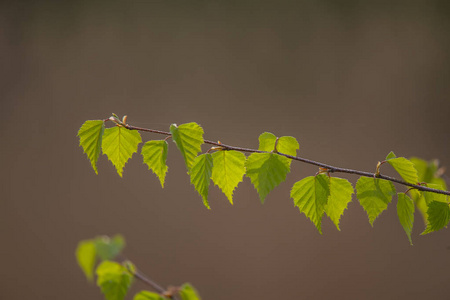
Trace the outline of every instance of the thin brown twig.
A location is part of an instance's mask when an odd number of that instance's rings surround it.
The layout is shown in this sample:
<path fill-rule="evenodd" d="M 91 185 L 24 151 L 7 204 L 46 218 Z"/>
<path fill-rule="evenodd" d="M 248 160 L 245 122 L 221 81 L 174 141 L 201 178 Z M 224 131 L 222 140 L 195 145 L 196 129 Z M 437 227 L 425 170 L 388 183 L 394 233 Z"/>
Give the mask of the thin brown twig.
<path fill-rule="evenodd" d="M 294 160 L 313 165 L 323 168 L 328 169 L 330 173 L 344 173 L 358 175 L 366 177 L 373 177 L 382 179 L 397 183 L 403 185 L 411 187 L 421 191 L 431 192 L 450 196 L 450 191 L 439 190 L 416 184 L 409 183 L 392 177 L 380 174 L 373 173 L 350 169 L 337 167 L 323 163 L 300 157 L 294 156 L 289 155 L 281 153 L 276 153 L 278 154 Z M 242 152 L 255 153 L 267 153 L 269 152 L 259 150 L 239 147 L 227 145 L 221 143 L 215 142 L 208 140 L 204 140 L 204 143 L 220 147 L 224 150 L 234 150 Z M 157 130 L 138 127 L 126 124 L 122 125 L 127 129 L 160 134 L 169 136 L 172 134 L 168 132 Z"/>
<path fill-rule="evenodd" d="M 135 277 L 151 287 L 157 292 L 160 294 L 165 296 L 167 292 L 167 290 L 162 287 L 151 279 L 149 278 L 138 270 L 136 270 L 135 269 L 134 274 Z M 170 298 L 174 300 L 178 300 L 178 297 L 175 295 L 171 295 Z"/>

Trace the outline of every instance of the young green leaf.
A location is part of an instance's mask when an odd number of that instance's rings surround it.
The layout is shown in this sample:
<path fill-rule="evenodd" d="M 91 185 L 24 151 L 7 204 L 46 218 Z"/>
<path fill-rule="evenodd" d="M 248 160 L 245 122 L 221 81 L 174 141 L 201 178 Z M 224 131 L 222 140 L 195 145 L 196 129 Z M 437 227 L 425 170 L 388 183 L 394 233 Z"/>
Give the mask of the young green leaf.
<path fill-rule="evenodd" d="M 208 202 L 208 198 L 209 186 L 212 172 L 213 164 L 213 159 L 211 154 L 207 153 L 198 156 L 194 160 L 191 169 L 189 173 L 190 174 L 191 182 L 195 187 L 195 188 L 202 197 L 204 205 L 210 210 L 210 207 Z"/>
<path fill-rule="evenodd" d="M 299 148 L 299 144 L 295 138 L 290 136 L 284 136 L 279 138 L 277 146 L 277 150 L 279 153 L 286 154 L 292 156 L 296 156 L 297 152 Z"/>
<path fill-rule="evenodd" d="M 405 181 L 409 183 L 416 184 L 418 183 L 418 175 L 417 171 L 414 166 L 414 163 L 407 159 L 403 157 L 396 157 L 394 153 L 392 151 L 387 155 L 386 160 L 400 175 Z"/>
<path fill-rule="evenodd" d="M 104 133 L 105 127 L 104 121 L 100 120 L 87 120 L 82 126 L 79 130 L 77 135 L 79 136 L 80 140 L 80 145 L 88 157 L 94 170 L 97 175 L 98 173 L 97 166 L 97 162 L 99 157 L 102 143 L 102 138 Z"/>
<path fill-rule="evenodd" d="M 175 124 L 170 125 L 170 131 L 172 134 L 172 138 L 175 143 L 180 151 L 185 161 L 186 166 L 188 170 L 190 170 L 196 156 L 201 150 L 201 146 L 204 142 L 203 137 L 204 132 L 202 128 L 197 123 L 191 122 L 193 123 L 188 123 L 178 126 Z"/>
<path fill-rule="evenodd" d="M 442 202 L 446 203 L 449 201 L 447 200 L 448 196 L 447 195 L 424 191 L 422 192 L 427 205 L 433 201 Z M 426 184 L 427 187 L 439 190 L 445 190 L 441 185 L 435 184 Z"/>
<path fill-rule="evenodd" d="M 168 299 L 156 293 L 147 291 L 142 291 L 140 292 L 134 296 L 133 300 L 165 300 Z"/>
<path fill-rule="evenodd" d="M 404 193 L 398 193 L 397 212 L 399 220 L 406 233 L 410 243 L 412 246 L 412 241 L 411 236 L 414 220 L 414 204 L 412 200 Z"/>
<path fill-rule="evenodd" d="M 414 165 L 418 172 L 418 178 L 419 182 L 425 182 L 431 184 L 435 184 L 441 187 L 441 189 L 446 190 L 447 188 L 446 182 L 440 177 L 437 176 L 438 168 L 438 163 L 435 159 L 429 162 L 419 158 L 413 157 L 409 159 Z M 415 190 L 411 190 L 410 192 L 415 203 L 418 209 L 422 215 L 425 226 L 427 226 L 428 222 L 428 216 L 427 212 L 428 208 L 426 199 L 425 198 L 425 193 Z M 429 202 L 434 200 L 427 199 Z"/>
<path fill-rule="evenodd" d="M 425 199 L 423 195 L 423 193 L 412 193 L 412 189 L 411 191 L 412 197 L 413 197 L 416 208 L 418 209 L 422 216 L 425 227 L 428 223 L 428 213 L 427 215 L 428 206 Z"/>
<path fill-rule="evenodd" d="M 96 238 L 95 241 L 96 252 L 98 256 L 99 256 L 101 260 L 111 260 L 115 258 L 122 251 L 125 246 L 125 240 L 121 235 L 117 235 L 110 239 L 108 236 L 101 236 Z"/>
<path fill-rule="evenodd" d="M 198 293 L 194 287 L 190 284 L 188 283 L 184 283 L 186 284 L 183 284 L 180 291 L 180 295 L 182 299 L 183 300 L 201 300 L 201 299 Z"/>
<path fill-rule="evenodd" d="M 247 158 L 246 165 L 247 172 L 246 176 L 250 178 L 252 183 L 257 190 L 259 194 L 261 202 L 263 203 L 268 193 L 286 179 L 287 172 L 289 174 L 291 160 L 283 156 L 272 153 L 253 153 Z M 283 154 L 296 155 L 296 149 L 298 149 L 298 144 L 294 138 L 290 137 L 283 137 L 279 139 L 277 143 L 277 137 L 271 133 L 265 132 L 259 136 L 259 146 L 258 150 L 263 151 L 271 152 L 275 150 L 275 145 L 277 144 L 277 150 L 280 151 L 280 148 L 287 152 Z"/>
<path fill-rule="evenodd" d="M 294 201 L 294 205 L 298 207 L 301 213 L 303 213 L 314 223 L 320 234 L 322 234 L 321 223 L 324 212 L 330 193 L 329 179 L 327 175 L 321 174 L 315 176 L 309 176 L 295 183 L 291 190 L 290 196 Z"/>
<path fill-rule="evenodd" d="M 426 234 L 432 232 L 437 231 L 447 226 L 450 220 L 450 210 L 449 203 L 447 203 L 436 201 L 432 201 L 428 206 L 428 212 L 427 210 L 428 218 L 428 224 L 425 230 L 422 234 Z"/>
<path fill-rule="evenodd" d="M 385 160 L 387 161 L 391 159 L 395 159 L 396 157 L 396 156 L 392 150 L 386 157 Z"/>
<path fill-rule="evenodd" d="M 290 160 L 286 157 L 271 153 L 252 153 L 245 162 L 247 171 L 246 176 L 249 177 L 256 190 L 257 190 L 261 201 L 263 204 L 267 195 L 277 186 L 286 179 L 286 175 L 290 172 Z"/>
<path fill-rule="evenodd" d="M 123 169 L 127 161 L 132 157 L 133 153 L 137 152 L 137 148 L 138 144 L 142 142 L 141 136 L 138 131 L 134 130 L 130 130 L 125 128 L 121 126 L 114 126 L 116 127 L 105 129 L 103 138 L 102 147 L 103 153 L 107 155 L 109 160 L 111 161 L 116 168 L 118 173 L 122 178 Z"/>
<path fill-rule="evenodd" d="M 396 192 L 394 185 L 389 181 L 377 178 L 361 177 L 357 182 L 356 187 L 357 193 L 357 197 L 361 205 L 367 213 L 372 227 L 375 220 L 382 212 L 382 211 L 386 210 L 388 205 L 391 201 L 393 196 Z"/>
<path fill-rule="evenodd" d="M 296 139 L 290 136 L 284 136 L 279 138 L 276 143 L 277 137 L 271 133 L 265 132 L 259 136 L 259 146 L 258 150 L 262 151 L 271 152 L 275 149 L 275 144 L 277 144 L 277 148 L 276 150 L 280 153 L 295 156 L 298 149 L 299 149 L 299 145 Z"/>
<path fill-rule="evenodd" d="M 326 213 L 333 222 L 338 230 L 340 231 L 339 225 L 340 219 L 344 212 L 347 207 L 348 203 L 351 202 L 354 190 L 351 184 L 348 180 L 340 178 L 330 177 L 330 194 L 328 198 L 328 202 L 325 211 Z"/>
<path fill-rule="evenodd" d="M 442 179 L 438 177 L 437 178 L 436 174 L 438 170 L 438 161 L 434 160 L 428 162 L 422 159 L 415 157 L 411 157 L 410 160 L 414 165 L 414 166 L 418 173 L 418 176 L 419 182 L 423 182 L 430 183 L 440 184 L 440 182 L 433 182 L 435 178 L 436 179 Z"/>
<path fill-rule="evenodd" d="M 106 300 L 124 300 L 127 293 L 131 284 L 133 279 L 133 275 L 123 266 L 115 262 L 107 261 L 103 261 L 97 268 L 96 272 L 98 277 L 97 280 L 97 284 L 101 289 L 102 292 L 105 296 Z"/>
<path fill-rule="evenodd" d="M 76 251 L 76 255 L 77 261 L 80 267 L 83 271 L 89 281 L 93 281 L 94 269 L 96 261 L 96 249 L 94 240 L 84 240 L 79 242 Z"/>
<path fill-rule="evenodd" d="M 167 156 L 168 150 L 168 145 L 166 141 L 162 140 L 153 140 L 145 143 L 142 148 L 141 151 L 143 158 L 144 163 L 148 165 L 149 169 L 153 170 L 153 173 L 157 175 L 160 181 L 162 187 L 164 188 L 165 177 L 168 170 L 166 163 Z"/>
<path fill-rule="evenodd" d="M 219 187 L 229 200 L 232 205 L 233 203 L 233 193 L 238 184 L 241 182 L 245 173 L 245 162 L 246 158 L 244 154 L 238 151 L 231 150 L 229 151 L 218 151 L 213 153 L 212 156 L 213 160 L 212 177 L 213 182 Z"/>
<path fill-rule="evenodd" d="M 270 152 L 274 150 L 275 145 L 277 137 L 273 134 L 268 132 L 263 132 L 259 137 L 259 146 L 258 150 L 263 151 Z"/>

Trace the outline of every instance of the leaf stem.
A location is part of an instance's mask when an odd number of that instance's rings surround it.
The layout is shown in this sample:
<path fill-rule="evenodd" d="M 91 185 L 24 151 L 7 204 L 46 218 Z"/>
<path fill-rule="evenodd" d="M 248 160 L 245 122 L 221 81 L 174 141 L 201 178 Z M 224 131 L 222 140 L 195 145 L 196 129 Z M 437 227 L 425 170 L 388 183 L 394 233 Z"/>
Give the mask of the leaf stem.
<path fill-rule="evenodd" d="M 356 170 L 345 168 L 337 167 L 323 163 L 300 157 L 293 156 L 281 153 L 276 154 L 281 155 L 296 161 L 299 161 L 307 164 L 314 165 L 319 167 L 328 169 L 330 173 L 344 173 L 358 175 L 366 177 L 378 178 L 386 180 L 414 188 L 421 191 L 431 192 L 450 196 L 450 191 L 439 190 L 416 184 L 412 184 L 392 177 L 380 174 Z M 234 146 L 227 145 L 208 140 L 204 140 L 204 143 L 216 146 L 220 146 L 224 150 L 234 150 L 242 152 L 255 153 L 267 153 L 266 151 L 262 151 L 254 149 L 238 147 Z M 130 130 L 136 130 L 140 131 L 160 134 L 169 136 L 172 133 L 163 131 L 157 130 L 138 127 L 126 124 L 124 127 Z"/>

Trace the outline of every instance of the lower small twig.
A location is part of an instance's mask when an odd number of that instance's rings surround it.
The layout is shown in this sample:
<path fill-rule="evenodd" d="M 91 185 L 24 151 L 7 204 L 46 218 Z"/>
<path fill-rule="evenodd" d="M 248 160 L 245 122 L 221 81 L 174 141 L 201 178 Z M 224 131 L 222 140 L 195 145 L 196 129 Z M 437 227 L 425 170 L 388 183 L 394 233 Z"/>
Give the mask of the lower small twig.
<path fill-rule="evenodd" d="M 168 297 L 174 300 L 178 300 L 178 297 L 171 292 L 173 288 L 168 291 L 152 280 L 138 270 L 137 270 L 133 273 L 135 277 L 151 287 L 157 292 L 162 295 L 166 297 Z"/>

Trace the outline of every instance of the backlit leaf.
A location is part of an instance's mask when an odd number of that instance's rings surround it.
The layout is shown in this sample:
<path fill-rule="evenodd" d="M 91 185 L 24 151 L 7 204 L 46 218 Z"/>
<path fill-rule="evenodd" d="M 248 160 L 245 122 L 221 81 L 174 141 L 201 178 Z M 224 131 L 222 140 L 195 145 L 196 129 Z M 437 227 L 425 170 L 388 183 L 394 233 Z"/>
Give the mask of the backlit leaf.
<path fill-rule="evenodd" d="M 415 157 L 413 157 L 409 160 L 414 163 L 414 165 L 418 172 L 418 182 L 425 182 L 429 184 L 433 184 L 437 185 L 441 187 L 440 189 L 447 190 L 447 186 L 445 181 L 440 177 L 437 176 L 438 168 L 438 162 L 435 160 L 428 162 L 422 159 Z M 425 226 L 427 226 L 428 220 L 427 222 L 428 217 L 427 212 L 428 208 L 424 193 L 416 190 L 411 190 L 410 192 L 417 208 L 422 215 Z M 432 199 L 428 199 L 429 201 L 433 201 Z"/>
<path fill-rule="evenodd" d="M 410 243 L 412 246 L 412 241 L 411 236 L 414 220 L 414 204 L 412 200 L 404 193 L 398 193 L 397 212 L 399 220 L 406 233 Z"/>
<path fill-rule="evenodd" d="M 147 291 L 142 291 L 140 292 L 134 296 L 133 300 L 165 300 L 168 299 L 156 293 Z"/>
<path fill-rule="evenodd" d="M 259 146 L 258 150 L 262 151 L 271 152 L 274 150 L 276 142 L 277 143 L 277 150 L 280 153 L 289 155 L 296 156 L 299 145 L 296 139 L 290 136 L 284 136 L 279 138 L 277 142 L 277 137 L 271 133 L 265 132 L 259 136 Z"/>
<path fill-rule="evenodd" d="M 133 279 L 133 275 L 123 266 L 115 262 L 107 261 L 103 261 L 97 268 L 96 272 L 98 277 L 97 280 L 97 284 L 101 289 L 101 290 L 104 295 L 106 300 L 124 300 Z"/>
<path fill-rule="evenodd" d="M 286 154 L 291 156 L 295 156 L 297 155 L 297 151 L 299 148 L 299 144 L 295 138 L 290 136 L 284 136 L 279 138 L 277 146 L 277 151 L 280 153 Z"/>
<path fill-rule="evenodd" d="M 94 269 L 96 261 L 96 249 L 94 240 L 84 240 L 80 241 L 76 250 L 76 255 L 77 261 L 80 267 L 83 271 L 89 281 L 93 281 Z"/>
<path fill-rule="evenodd" d="M 190 170 L 196 156 L 201 150 L 201 146 L 204 142 L 203 137 L 204 130 L 197 124 L 193 122 L 192 123 L 188 123 L 178 126 L 175 124 L 170 125 L 170 131 L 172 134 L 172 138 L 175 143 L 180 151 L 185 161 L 188 170 Z"/>
<path fill-rule="evenodd" d="M 392 150 L 388 155 L 387 155 L 385 160 L 388 161 L 388 160 L 396 158 L 396 156 Z"/>
<path fill-rule="evenodd" d="M 438 194 L 438 193 L 422 191 L 425 201 L 427 204 L 427 205 L 433 201 L 443 202 L 445 203 L 449 202 L 447 200 L 448 196 L 443 194 Z M 441 185 L 435 184 L 426 184 L 427 187 L 439 190 L 445 190 Z"/>
<path fill-rule="evenodd" d="M 195 158 L 193 162 L 192 167 L 189 173 L 190 174 L 191 182 L 195 187 L 195 188 L 202 197 L 204 205 L 210 210 L 210 207 L 208 202 L 208 198 L 209 186 L 212 173 L 213 163 L 213 159 L 210 153 L 200 155 Z"/>
<path fill-rule="evenodd" d="M 95 244 L 97 255 L 103 260 L 111 260 L 115 258 L 122 251 L 125 246 L 125 242 L 124 238 L 120 235 L 115 235 L 112 239 L 107 236 L 100 236 L 95 239 Z"/>
<path fill-rule="evenodd" d="M 447 226 L 450 220 L 450 208 L 448 203 L 441 202 L 437 201 L 434 201 L 428 204 L 428 212 L 427 210 L 428 218 L 428 224 L 426 230 L 421 234 L 426 234 L 432 232 L 437 231 Z"/>
<path fill-rule="evenodd" d="M 190 284 L 188 283 L 184 283 L 186 284 L 183 284 L 180 291 L 180 295 L 182 299 L 183 300 L 201 300 L 201 299 L 198 293 L 194 287 Z"/>
<path fill-rule="evenodd" d="M 438 165 L 436 160 L 431 160 L 433 161 L 428 162 L 422 159 L 415 157 L 411 157 L 410 160 L 414 165 L 418 173 L 418 178 L 420 183 L 421 182 L 432 183 L 433 178 L 436 178 L 436 173 L 438 169 Z"/>
<path fill-rule="evenodd" d="M 80 145 L 88 157 L 94 170 L 97 175 L 98 173 L 97 166 L 97 162 L 100 155 L 102 142 L 102 138 L 104 133 L 105 127 L 104 121 L 100 120 L 87 120 L 78 131 L 78 135 L 80 139 Z"/>
<path fill-rule="evenodd" d="M 149 169 L 153 170 L 153 173 L 157 175 L 160 181 L 162 187 L 164 188 L 165 177 L 168 170 L 166 163 L 167 156 L 168 150 L 168 145 L 166 141 L 162 140 L 153 140 L 145 143 L 142 148 L 141 151 L 143 158 L 144 163 L 148 165 Z"/>
<path fill-rule="evenodd" d="M 328 202 L 325 211 L 326 213 L 333 222 L 338 230 L 340 230 L 339 225 L 340 219 L 344 212 L 347 207 L 348 203 L 352 201 L 352 194 L 354 193 L 354 189 L 349 181 L 341 178 L 331 177 L 330 180 L 330 194 L 328 198 Z"/>
<path fill-rule="evenodd" d="M 413 196 L 414 202 L 416 207 L 420 212 L 422 216 L 423 220 L 425 226 L 427 226 L 428 220 L 427 222 L 428 216 L 427 214 L 428 206 L 425 199 L 423 195 L 423 193 L 414 193 L 414 195 L 420 195 L 418 196 Z M 411 189 L 410 193 L 413 194 Z"/>
<path fill-rule="evenodd" d="M 246 159 L 246 176 L 249 177 L 256 190 L 257 190 L 261 201 L 263 204 L 267 195 L 277 186 L 286 179 L 286 175 L 290 172 L 290 161 L 288 158 L 272 153 L 253 153 Z"/>
<path fill-rule="evenodd" d="M 315 225 L 319 232 L 322 234 L 321 223 L 324 212 L 330 193 L 329 179 L 327 175 L 321 174 L 320 175 L 307 177 L 295 183 L 291 190 L 290 197 L 294 199 L 294 205 L 298 207 L 300 211 L 306 215 Z"/>
<path fill-rule="evenodd" d="M 418 183 L 418 176 L 417 171 L 414 166 L 414 163 L 407 159 L 403 157 L 396 157 L 394 153 L 391 151 L 386 158 L 386 160 L 400 175 L 405 181 L 409 183 L 416 184 Z"/>
<path fill-rule="evenodd" d="M 436 175 L 438 171 L 438 162 L 435 160 L 428 162 L 422 159 L 415 157 L 411 157 L 410 160 L 415 165 L 413 166 L 417 169 L 417 173 L 419 177 L 419 182 L 424 182 L 439 185 L 443 190 L 447 190 L 447 185 L 444 180 Z M 425 193 L 415 190 L 411 190 L 410 192 L 418 210 L 419 210 L 422 215 L 425 226 L 427 226 L 428 222 L 428 216 L 427 212 L 428 208 L 427 201 L 425 198 Z M 434 200 L 432 199 L 428 199 L 428 203 Z"/>
<path fill-rule="evenodd" d="M 132 157 L 133 153 L 137 152 L 137 148 L 138 144 L 142 142 L 141 136 L 138 131 L 134 130 L 130 130 L 125 128 L 121 126 L 115 126 L 115 127 L 106 129 L 103 136 L 102 149 L 103 153 L 107 155 L 109 160 L 111 161 L 116 168 L 118 173 L 122 178 L 123 169 L 127 161 Z"/>
<path fill-rule="evenodd" d="M 394 185 L 389 181 L 377 178 L 361 177 L 357 182 L 356 187 L 357 193 L 357 197 L 361 205 L 367 213 L 369 218 L 370 223 L 372 226 L 376 218 L 385 210 L 386 210 L 388 205 L 391 201 L 393 196 L 396 192 Z"/>
<path fill-rule="evenodd" d="M 232 205 L 233 203 L 233 193 L 238 184 L 241 182 L 246 171 L 245 168 L 245 162 L 246 158 L 244 154 L 238 151 L 231 150 L 229 151 L 218 151 L 212 154 L 213 162 L 212 175 L 212 179 L 215 184 L 219 187 L 229 200 Z"/>
<path fill-rule="evenodd" d="M 267 132 L 263 132 L 259 137 L 259 146 L 258 150 L 262 151 L 271 152 L 274 150 L 275 144 L 277 138 L 274 134 Z"/>

